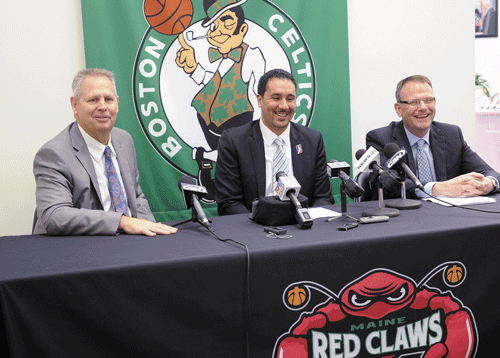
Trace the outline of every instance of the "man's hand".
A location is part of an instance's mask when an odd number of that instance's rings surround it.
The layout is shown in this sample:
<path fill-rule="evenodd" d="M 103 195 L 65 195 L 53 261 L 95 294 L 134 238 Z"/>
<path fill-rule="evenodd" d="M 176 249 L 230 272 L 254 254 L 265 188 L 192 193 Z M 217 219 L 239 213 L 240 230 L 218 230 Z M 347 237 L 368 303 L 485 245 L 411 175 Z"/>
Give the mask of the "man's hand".
<path fill-rule="evenodd" d="M 194 49 L 189 45 L 185 41 L 182 32 L 178 37 L 180 43 L 182 47 L 177 53 L 176 59 L 176 63 L 179 67 L 183 68 L 186 73 L 190 74 L 194 72 L 197 66 L 196 60 L 195 58 Z"/>
<path fill-rule="evenodd" d="M 172 234 L 176 233 L 178 229 L 161 223 L 157 223 L 149 221 L 144 219 L 140 219 L 122 215 L 118 228 L 122 230 L 128 234 L 140 234 L 150 236 L 155 236 L 158 234 L 165 235 Z"/>
<path fill-rule="evenodd" d="M 441 195 L 449 197 L 472 197 L 481 195 L 485 195 L 491 192 L 494 188 L 492 180 L 479 173 L 472 172 L 470 173 L 461 175 L 452 179 L 442 182 L 437 182 L 433 188 L 433 195 L 437 196 Z"/>

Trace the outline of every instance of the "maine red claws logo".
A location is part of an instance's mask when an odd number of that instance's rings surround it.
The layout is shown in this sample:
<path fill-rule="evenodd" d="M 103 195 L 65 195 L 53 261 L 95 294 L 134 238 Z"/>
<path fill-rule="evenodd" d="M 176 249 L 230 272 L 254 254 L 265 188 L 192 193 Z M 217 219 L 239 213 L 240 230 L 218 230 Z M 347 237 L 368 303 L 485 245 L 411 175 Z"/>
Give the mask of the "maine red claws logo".
<path fill-rule="evenodd" d="M 476 324 L 472 312 L 449 291 L 444 291 L 436 287 L 429 287 L 428 281 L 441 271 L 444 284 L 449 288 L 459 286 L 466 278 L 466 268 L 461 262 L 446 262 L 435 268 L 418 283 L 411 278 L 387 269 L 374 269 L 346 285 L 338 295 L 315 282 L 303 281 L 291 284 L 284 290 L 283 301 L 288 309 L 296 311 L 304 309 L 310 301 L 312 289 L 329 297 L 326 301 L 318 305 L 310 312 L 303 312 L 287 333 L 283 334 L 276 342 L 273 357 L 282 358 L 304 358 L 309 357 L 332 358 L 378 357 L 383 358 L 412 357 L 435 358 L 439 357 L 458 358 L 466 358 L 475 357 L 478 341 Z"/>

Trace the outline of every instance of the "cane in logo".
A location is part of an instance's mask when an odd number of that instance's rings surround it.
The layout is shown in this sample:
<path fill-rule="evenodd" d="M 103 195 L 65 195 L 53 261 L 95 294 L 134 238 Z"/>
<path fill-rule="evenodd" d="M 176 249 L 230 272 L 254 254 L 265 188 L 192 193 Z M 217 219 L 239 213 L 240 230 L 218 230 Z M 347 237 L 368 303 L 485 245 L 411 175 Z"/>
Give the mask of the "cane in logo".
<path fill-rule="evenodd" d="M 459 262 L 446 262 L 435 268 L 418 284 L 412 279 L 396 272 L 385 269 L 376 269 L 371 271 L 344 287 L 338 296 L 327 288 L 311 281 L 303 281 L 290 284 L 284 291 L 283 300 L 286 307 L 294 311 L 302 310 L 310 302 L 312 289 L 327 296 L 328 300 L 315 307 L 312 312 L 302 313 L 298 321 L 291 326 L 290 330 L 277 340 L 273 356 L 279 358 L 326 357 L 435 357 L 466 358 L 475 357 L 478 342 L 477 329 L 472 312 L 449 291 L 444 292 L 438 288 L 428 286 L 428 282 L 442 270 L 444 284 L 449 287 L 458 287 L 466 278 L 465 266 Z"/>
<path fill-rule="evenodd" d="M 198 179 L 198 184 L 206 187 L 209 194 L 202 199 L 209 203 L 214 201 L 214 173 L 219 137 L 225 129 L 242 125 L 250 121 L 259 119 L 261 114 L 257 99 L 257 86 L 259 78 L 267 71 L 274 68 L 282 68 L 294 74 L 297 80 L 297 109 L 293 122 L 308 126 L 313 113 L 315 98 L 315 76 L 313 62 L 306 44 L 298 28 L 291 18 L 268 0 L 144 0 L 144 14 L 149 26 L 137 54 L 134 70 L 134 102 L 139 121 L 150 143 L 164 159 L 181 172 Z"/>

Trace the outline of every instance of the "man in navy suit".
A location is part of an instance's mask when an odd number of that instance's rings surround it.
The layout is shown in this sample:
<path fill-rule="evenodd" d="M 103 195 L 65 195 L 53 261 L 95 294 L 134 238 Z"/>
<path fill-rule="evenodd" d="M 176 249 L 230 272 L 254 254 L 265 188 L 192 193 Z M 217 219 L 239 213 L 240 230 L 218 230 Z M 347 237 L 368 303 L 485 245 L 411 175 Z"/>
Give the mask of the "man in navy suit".
<path fill-rule="evenodd" d="M 146 198 L 139 185 L 139 175 L 132 137 L 125 131 L 114 127 L 117 118 L 119 97 L 117 96 L 114 76 L 112 72 L 102 69 L 88 69 L 78 72 L 73 81 L 73 94 L 71 104 L 76 121 L 72 123 L 54 138 L 45 144 L 37 153 L 34 160 L 34 172 L 36 183 L 37 218 L 33 234 L 70 235 L 114 235 L 120 232 L 149 235 L 176 233 L 177 229 L 160 223 L 156 223 Z M 117 192 L 123 195 L 115 200 L 109 186 L 107 170 L 111 166 L 104 156 L 109 151 L 114 174 L 111 178 L 120 182 Z M 119 209 L 115 208 L 114 203 L 123 204 Z"/>
<path fill-rule="evenodd" d="M 215 172 L 215 196 L 218 206 L 219 215 L 247 213 L 251 210 L 252 201 L 261 196 L 274 196 L 273 159 L 278 145 L 274 142 L 278 136 L 284 141 L 285 155 L 290 176 L 294 176 L 301 185 L 300 193 L 308 198 L 309 206 L 332 205 L 334 201 L 331 191 L 331 183 L 327 174 L 325 149 L 322 135 L 317 131 L 291 122 L 296 108 L 296 81 L 289 72 L 279 69 L 274 69 L 264 74 L 259 80 L 257 100 L 262 112 L 261 119 L 223 132 L 219 141 L 217 162 Z"/>
<path fill-rule="evenodd" d="M 385 146 L 389 143 L 394 143 L 400 148 L 404 148 L 408 153 L 409 167 L 417 176 L 424 186 L 425 192 L 436 196 L 440 195 L 452 197 L 485 195 L 499 190 L 500 174 L 495 171 L 468 146 L 463 137 L 461 130 L 458 126 L 434 121 L 436 110 L 436 100 L 434 96 L 431 82 L 427 77 L 419 75 L 413 75 L 402 80 L 397 84 L 395 110 L 402 121 L 389 123 L 389 126 L 370 131 L 366 137 L 366 145 L 368 149 L 371 145 L 381 153 L 381 163 L 385 163 L 388 159 L 383 152 Z M 428 196 L 418 189 L 412 181 L 406 180 L 407 198 L 422 198 Z M 400 196 L 400 190 L 389 192 L 384 189 L 384 197 L 390 198 Z M 420 163 L 428 163 L 427 170 L 418 167 L 417 154 L 424 158 Z M 421 138 L 422 146 L 419 154 L 418 143 Z"/>

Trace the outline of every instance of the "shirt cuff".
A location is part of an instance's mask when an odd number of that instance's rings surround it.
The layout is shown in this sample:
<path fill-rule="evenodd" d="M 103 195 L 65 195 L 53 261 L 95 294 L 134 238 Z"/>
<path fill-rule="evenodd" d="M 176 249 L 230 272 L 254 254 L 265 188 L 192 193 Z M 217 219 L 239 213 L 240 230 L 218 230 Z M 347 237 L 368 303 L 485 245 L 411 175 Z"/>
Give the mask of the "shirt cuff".
<path fill-rule="evenodd" d="M 418 198 L 426 198 L 431 197 L 432 193 L 433 187 L 436 183 L 437 182 L 429 182 L 424 185 L 424 191 L 421 190 L 417 188 L 415 191 L 415 195 L 416 194 Z"/>
<path fill-rule="evenodd" d="M 495 193 L 500 191 L 500 184 L 499 182 L 495 177 L 491 176 L 486 176 L 492 180 L 494 186 L 494 190 L 493 188 L 492 193 Z"/>

